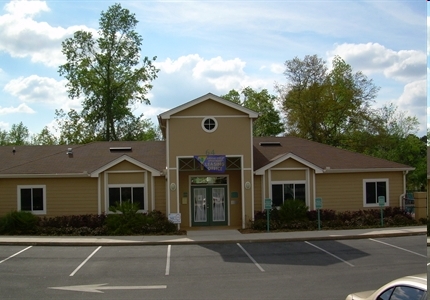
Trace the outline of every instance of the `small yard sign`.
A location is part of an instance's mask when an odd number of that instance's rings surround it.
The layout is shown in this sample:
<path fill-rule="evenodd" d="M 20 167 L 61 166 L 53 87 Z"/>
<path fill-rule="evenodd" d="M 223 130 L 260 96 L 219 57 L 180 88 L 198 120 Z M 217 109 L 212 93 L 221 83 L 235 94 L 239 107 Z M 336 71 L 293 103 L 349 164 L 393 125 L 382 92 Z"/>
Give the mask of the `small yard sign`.
<path fill-rule="evenodd" d="M 322 209 L 322 198 L 316 198 L 315 201 L 315 208 L 318 209 Z"/>
<path fill-rule="evenodd" d="M 380 207 L 386 206 L 385 205 L 385 196 L 378 196 L 378 202 Z"/>
<path fill-rule="evenodd" d="M 181 213 L 170 213 L 168 216 L 169 221 L 170 221 L 175 224 L 180 224 L 181 222 Z"/>
<path fill-rule="evenodd" d="M 270 198 L 266 198 L 264 202 L 264 209 L 266 210 L 267 220 L 267 232 L 271 231 L 270 230 L 270 211 L 272 208 L 272 200 Z"/>
<path fill-rule="evenodd" d="M 272 200 L 270 198 L 266 198 L 264 204 L 264 209 L 269 210 L 272 208 Z"/>

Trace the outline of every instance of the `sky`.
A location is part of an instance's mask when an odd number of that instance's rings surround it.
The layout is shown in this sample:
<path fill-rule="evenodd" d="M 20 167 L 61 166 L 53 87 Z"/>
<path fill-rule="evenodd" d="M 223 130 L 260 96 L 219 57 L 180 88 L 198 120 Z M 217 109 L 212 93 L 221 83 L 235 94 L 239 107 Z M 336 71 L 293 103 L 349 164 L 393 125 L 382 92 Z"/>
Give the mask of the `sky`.
<path fill-rule="evenodd" d="M 61 42 L 78 30 L 97 31 L 100 13 L 116 2 L 133 12 L 139 22 L 135 30 L 143 37 L 141 56 L 157 57 L 155 64 L 160 70 L 149 94 L 150 105 L 139 104 L 132 107 L 136 116 L 142 114 L 158 125 L 156 115 L 208 93 L 222 95 L 233 89 L 240 90 L 248 86 L 256 90 L 267 89 L 272 95 L 277 95 L 275 84 L 286 84 L 284 61 L 315 54 L 327 61 L 329 67 L 335 54 L 341 56 L 356 72 L 361 71 L 381 88 L 373 106 L 377 108 L 392 103 L 409 116 L 417 117 L 420 124 L 417 136 L 424 136 L 429 122 L 430 105 L 426 97 L 428 42 L 427 36 L 430 12 L 430 4 L 422 0 L 386 1 L 379 0 L 361 1 L 338 0 L 316 1 L 272 1 L 268 0 L 254 1 L 173 1 L 102 1 L 80 0 L 32 1 L 0 1 L 0 129 L 9 131 L 12 125 L 22 122 L 32 134 L 39 133 L 46 126 L 55 134 L 55 109 L 63 109 L 66 113 L 71 109 L 81 110 L 80 99 L 69 100 L 65 86 L 67 81 L 58 74 L 58 67 L 66 61 L 61 52 Z"/>

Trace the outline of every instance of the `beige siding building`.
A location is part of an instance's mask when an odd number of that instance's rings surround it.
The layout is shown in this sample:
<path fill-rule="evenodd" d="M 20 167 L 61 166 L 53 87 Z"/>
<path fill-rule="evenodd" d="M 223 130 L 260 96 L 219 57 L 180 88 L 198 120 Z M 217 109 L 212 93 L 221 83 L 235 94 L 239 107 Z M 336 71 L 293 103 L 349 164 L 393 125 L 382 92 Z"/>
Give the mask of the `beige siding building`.
<path fill-rule="evenodd" d="M 27 210 L 39 215 L 53 216 L 79 214 L 96 214 L 109 213 L 109 206 L 128 200 L 138 204 L 141 212 L 160 210 L 180 222 L 181 228 L 212 226 L 246 228 L 256 212 L 264 209 L 265 199 L 271 199 L 273 207 L 277 207 L 292 199 L 301 199 L 311 210 L 316 208 L 315 198 L 322 198 L 323 208 L 341 211 L 377 208 L 382 197 L 385 206 L 401 206 L 405 191 L 405 176 L 412 168 L 408 166 L 347 151 L 295 137 L 252 137 L 253 121 L 258 117 L 258 113 L 211 94 L 207 94 L 168 111 L 158 116 L 165 140 L 153 142 L 96 142 L 84 145 L 34 146 L 10 146 L 0 147 L 0 216 L 14 210 Z"/>

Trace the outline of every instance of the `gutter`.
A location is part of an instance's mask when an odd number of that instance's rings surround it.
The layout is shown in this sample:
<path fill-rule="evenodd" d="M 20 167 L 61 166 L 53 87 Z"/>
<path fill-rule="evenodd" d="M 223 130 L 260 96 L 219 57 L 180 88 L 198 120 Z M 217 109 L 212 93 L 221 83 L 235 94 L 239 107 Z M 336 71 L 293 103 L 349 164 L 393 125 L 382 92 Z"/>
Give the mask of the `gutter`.
<path fill-rule="evenodd" d="M 86 171 L 82 173 L 62 173 L 42 174 L 0 174 L 0 178 L 6 179 L 17 178 L 81 178 L 90 177 L 90 173 L 89 175 Z"/>

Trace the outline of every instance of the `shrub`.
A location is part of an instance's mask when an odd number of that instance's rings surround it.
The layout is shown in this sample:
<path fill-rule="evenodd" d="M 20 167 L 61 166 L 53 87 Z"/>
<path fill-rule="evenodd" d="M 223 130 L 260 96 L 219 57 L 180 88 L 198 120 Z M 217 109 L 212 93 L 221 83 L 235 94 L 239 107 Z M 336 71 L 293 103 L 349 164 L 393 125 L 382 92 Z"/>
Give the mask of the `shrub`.
<path fill-rule="evenodd" d="M 279 216 L 282 223 L 287 223 L 293 221 L 301 220 L 306 220 L 307 218 L 308 207 L 305 205 L 304 201 L 300 200 L 286 200 L 281 206 L 279 212 Z"/>
<path fill-rule="evenodd" d="M 114 214 L 109 214 L 106 219 L 105 222 L 107 229 L 108 234 L 113 235 L 128 235 L 139 234 L 145 219 L 143 214 L 138 212 L 139 209 L 137 204 L 134 204 L 129 201 L 125 201 L 120 204 L 118 202 L 116 205 L 109 208 L 110 211 L 114 212 Z"/>
<path fill-rule="evenodd" d="M 31 234 L 35 232 L 39 219 L 38 217 L 34 215 L 30 212 L 22 211 L 13 211 L 3 216 L 5 217 L 0 218 L 0 234 Z"/>

